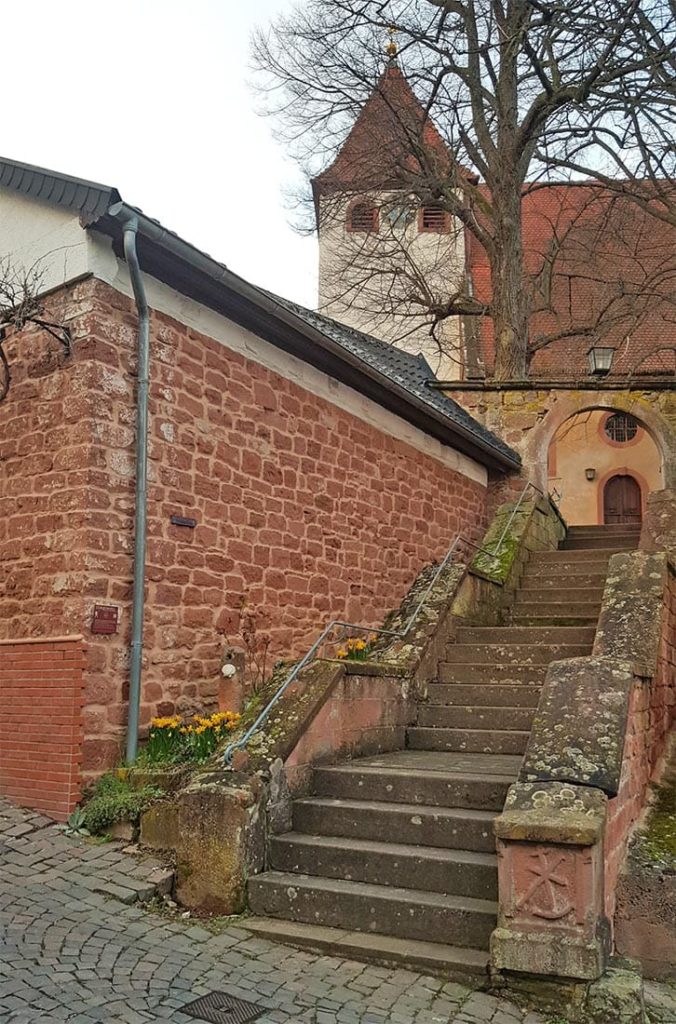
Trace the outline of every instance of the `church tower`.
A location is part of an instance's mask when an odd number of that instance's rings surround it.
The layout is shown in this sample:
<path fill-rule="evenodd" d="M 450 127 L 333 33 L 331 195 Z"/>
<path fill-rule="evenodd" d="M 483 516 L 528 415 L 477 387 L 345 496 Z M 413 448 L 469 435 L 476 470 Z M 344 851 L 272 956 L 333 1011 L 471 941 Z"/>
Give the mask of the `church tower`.
<path fill-rule="evenodd" d="M 319 311 L 345 324 L 417 354 L 422 353 L 440 379 L 462 379 L 464 372 L 462 325 L 458 317 L 448 318 L 431 329 L 430 305 L 442 305 L 466 278 L 464 226 L 441 206 L 435 184 L 448 175 L 452 159 L 448 149 L 396 63 L 396 48 L 390 43 L 388 64 L 332 164 L 312 181 L 319 240 Z"/>

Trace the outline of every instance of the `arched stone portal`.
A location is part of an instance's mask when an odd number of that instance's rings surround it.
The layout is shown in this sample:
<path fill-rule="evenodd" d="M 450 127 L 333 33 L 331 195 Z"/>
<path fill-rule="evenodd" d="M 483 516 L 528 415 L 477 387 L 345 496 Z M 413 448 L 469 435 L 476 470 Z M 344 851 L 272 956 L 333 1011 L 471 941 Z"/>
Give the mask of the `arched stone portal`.
<path fill-rule="evenodd" d="M 522 478 L 530 480 L 544 490 L 548 484 L 548 457 L 551 442 L 562 425 L 578 413 L 594 410 L 605 413 L 624 412 L 634 416 L 654 443 L 659 454 L 662 468 L 661 487 L 676 488 L 676 382 L 664 380 L 642 388 L 623 388 L 576 386 L 573 382 L 570 387 L 552 386 L 534 381 L 527 386 L 486 381 L 464 383 L 456 388 L 444 388 L 446 393 L 519 452 L 523 462 Z"/>
<path fill-rule="evenodd" d="M 561 512 L 568 523 L 579 525 L 641 523 L 648 493 L 664 488 L 664 477 L 662 453 L 651 433 L 637 417 L 621 409 L 588 408 L 575 413 L 562 422 L 551 439 L 548 450 L 548 489 L 557 495 Z"/>

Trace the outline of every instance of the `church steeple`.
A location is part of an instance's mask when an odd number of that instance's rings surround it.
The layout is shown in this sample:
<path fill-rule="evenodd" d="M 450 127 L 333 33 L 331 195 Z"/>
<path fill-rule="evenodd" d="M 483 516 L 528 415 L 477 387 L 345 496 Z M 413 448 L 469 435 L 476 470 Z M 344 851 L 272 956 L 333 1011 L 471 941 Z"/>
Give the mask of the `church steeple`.
<path fill-rule="evenodd" d="M 402 71 L 393 31 L 385 48 L 386 64 L 332 164 L 312 181 L 319 234 L 319 310 L 348 325 L 425 356 L 434 371 L 448 379 L 457 375 L 462 360 L 457 320 L 441 324 L 432 339 L 416 289 L 434 293 L 442 304 L 450 290 L 456 289 L 465 269 L 463 228 L 436 199 L 434 184 L 449 177 L 453 165 L 451 154 Z"/>
<path fill-rule="evenodd" d="M 426 159 L 434 162 L 439 172 L 450 166 L 451 157 L 446 145 L 401 71 L 397 58 L 398 48 L 392 36 L 386 47 L 387 63 L 379 79 L 332 164 L 312 180 L 316 205 L 322 195 L 338 191 L 365 192 L 376 190 L 406 188 L 412 177 L 421 172 L 420 162 L 413 154 L 416 149 L 423 147 Z"/>

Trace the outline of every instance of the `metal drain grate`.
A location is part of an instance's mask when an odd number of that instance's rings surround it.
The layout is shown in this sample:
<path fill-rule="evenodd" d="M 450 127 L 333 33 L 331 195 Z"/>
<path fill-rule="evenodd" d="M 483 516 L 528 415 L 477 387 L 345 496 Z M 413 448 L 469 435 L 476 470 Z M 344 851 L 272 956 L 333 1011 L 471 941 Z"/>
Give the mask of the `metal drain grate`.
<path fill-rule="evenodd" d="M 212 992 L 181 1008 L 181 1012 L 200 1020 L 206 1021 L 212 1024 L 246 1024 L 257 1019 L 263 1013 L 265 1008 L 235 997 L 224 992 Z"/>

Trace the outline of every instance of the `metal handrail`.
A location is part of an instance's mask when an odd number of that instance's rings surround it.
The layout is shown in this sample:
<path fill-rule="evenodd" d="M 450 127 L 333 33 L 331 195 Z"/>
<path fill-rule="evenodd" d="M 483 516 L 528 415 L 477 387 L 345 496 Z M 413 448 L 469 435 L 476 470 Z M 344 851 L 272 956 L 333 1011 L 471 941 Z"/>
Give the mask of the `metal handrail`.
<path fill-rule="evenodd" d="M 242 737 L 226 747 L 223 756 L 223 761 L 226 766 L 230 765 L 235 750 L 243 748 L 267 719 L 271 711 L 302 670 L 313 661 L 317 651 L 337 627 L 360 631 L 393 639 L 403 639 L 409 632 L 421 611 L 430 593 L 443 571 L 450 562 L 457 547 L 461 542 L 465 545 L 496 559 L 511 525 L 530 488 L 544 496 L 544 492 L 531 481 L 527 481 L 493 551 L 487 550 L 458 534 L 451 545 L 442 561 L 437 567 L 431 579 L 403 629 L 394 631 L 335 620 L 330 621 L 313 645 L 296 665 L 252 724 Z"/>

